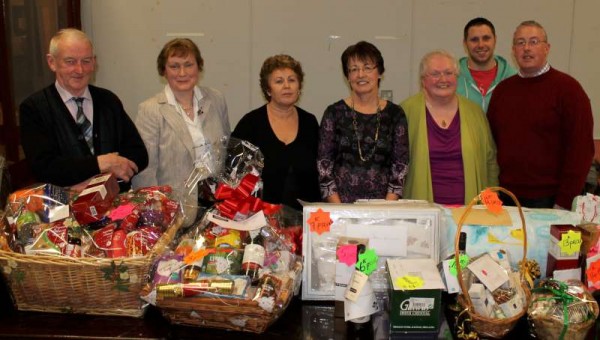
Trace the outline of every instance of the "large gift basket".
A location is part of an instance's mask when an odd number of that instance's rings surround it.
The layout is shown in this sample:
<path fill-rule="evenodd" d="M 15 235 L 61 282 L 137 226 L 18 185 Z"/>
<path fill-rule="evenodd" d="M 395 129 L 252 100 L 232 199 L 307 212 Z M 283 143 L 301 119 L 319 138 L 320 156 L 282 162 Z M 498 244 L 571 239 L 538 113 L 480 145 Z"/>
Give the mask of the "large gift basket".
<path fill-rule="evenodd" d="M 264 332 L 284 311 L 299 288 L 302 267 L 299 243 L 294 231 L 299 233 L 300 213 L 286 207 L 270 204 L 260 200 L 262 156 L 256 147 L 244 141 L 232 139 L 227 147 L 224 167 L 220 174 L 214 174 L 200 183 L 201 193 L 208 196 L 203 201 L 213 201 L 214 205 L 193 225 L 180 233 L 168 251 L 155 262 L 152 283 L 142 291 L 142 297 L 157 306 L 171 323 L 258 333 Z"/>
<path fill-rule="evenodd" d="M 462 226 L 466 223 L 467 217 L 476 203 L 480 202 L 485 203 L 489 210 L 498 212 L 502 210 L 500 202 L 496 192 L 500 191 L 510 196 L 517 205 L 522 224 L 523 240 L 523 258 L 520 264 L 518 272 L 514 272 L 508 260 L 509 254 L 503 251 L 493 252 L 492 256 L 485 254 L 468 260 L 472 264 L 477 260 L 486 256 L 496 261 L 490 262 L 492 266 L 481 269 L 484 275 L 494 276 L 492 270 L 496 266 L 507 274 L 508 280 L 502 286 L 492 289 L 484 281 L 480 282 L 474 272 L 461 261 L 456 261 L 456 272 L 461 291 L 458 297 L 458 301 L 467 317 L 463 319 L 459 314 L 459 320 L 469 320 L 470 329 L 480 336 L 494 338 L 502 338 L 514 328 L 521 317 L 525 315 L 530 297 L 530 287 L 533 283 L 528 269 L 531 264 L 526 258 L 527 250 L 527 234 L 525 220 L 520 203 L 512 193 L 503 188 L 493 187 L 487 189 L 479 195 L 473 198 L 467 206 L 458 223 L 455 241 L 455 259 L 462 258 L 459 249 L 460 237 Z M 460 332 L 466 332 L 463 324 L 458 326 Z M 499 260 L 499 264 L 495 263 Z"/>
<path fill-rule="evenodd" d="M 150 187 L 119 194 L 117 180 L 111 175 L 101 175 L 93 179 L 84 191 L 74 194 L 62 188 L 49 184 L 41 184 L 11 193 L 0 227 L 0 269 L 9 288 L 16 308 L 23 311 L 32 311 L 142 317 L 147 305 L 139 296 L 143 284 L 147 282 L 153 259 L 163 252 L 178 230 L 182 219 L 179 202 L 174 198 L 170 187 Z"/>

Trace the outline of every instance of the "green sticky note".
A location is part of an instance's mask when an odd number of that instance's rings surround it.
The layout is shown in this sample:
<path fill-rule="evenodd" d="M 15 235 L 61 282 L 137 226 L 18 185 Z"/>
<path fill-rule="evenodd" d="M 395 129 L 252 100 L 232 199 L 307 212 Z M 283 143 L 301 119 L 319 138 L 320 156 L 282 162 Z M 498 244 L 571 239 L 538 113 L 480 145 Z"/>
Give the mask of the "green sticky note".
<path fill-rule="evenodd" d="M 370 275 L 373 271 L 377 269 L 377 265 L 378 257 L 376 254 L 374 249 L 369 249 L 359 255 L 356 265 L 356 269 L 365 274 Z"/>
<path fill-rule="evenodd" d="M 462 253 L 459 257 L 459 261 L 462 271 L 469 263 L 469 259 L 468 255 Z M 455 259 L 454 258 L 450 260 L 449 261 L 449 267 L 451 275 L 456 276 L 457 276 L 457 272 Z"/>

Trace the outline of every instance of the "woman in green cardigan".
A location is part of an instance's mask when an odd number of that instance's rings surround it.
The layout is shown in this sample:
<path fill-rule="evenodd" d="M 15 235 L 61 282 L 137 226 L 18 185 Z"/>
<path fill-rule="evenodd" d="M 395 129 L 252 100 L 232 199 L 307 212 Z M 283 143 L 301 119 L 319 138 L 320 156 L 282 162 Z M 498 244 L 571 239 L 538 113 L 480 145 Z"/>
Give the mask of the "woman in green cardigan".
<path fill-rule="evenodd" d="M 486 187 L 498 185 L 498 166 L 496 160 L 496 150 L 486 117 L 480 106 L 456 93 L 458 70 L 456 59 L 446 51 L 433 51 L 423 56 L 420 65 L 421 92 L 405 100 L 401 105 L 407 115 L 410 155 L 409 169 L 405 185 L 405 198 L 426 200 L 442 204 L 460 205 L 465 204 Z"/>

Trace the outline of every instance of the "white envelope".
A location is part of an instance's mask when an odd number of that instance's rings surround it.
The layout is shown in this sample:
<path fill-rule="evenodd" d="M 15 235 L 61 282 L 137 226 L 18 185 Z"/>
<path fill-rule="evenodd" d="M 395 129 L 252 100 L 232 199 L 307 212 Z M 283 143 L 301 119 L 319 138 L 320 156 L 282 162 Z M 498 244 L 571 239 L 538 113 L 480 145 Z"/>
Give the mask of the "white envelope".
<path fill-rule="evenodd" d="M 376 225 L 348 224 L 346 227 L 346 236 L 358 238 L 367 238 L 369 241 L 369 248 L 375 249 L 378 256 L 407 257 L 407 243 L 408 225 Z"/>

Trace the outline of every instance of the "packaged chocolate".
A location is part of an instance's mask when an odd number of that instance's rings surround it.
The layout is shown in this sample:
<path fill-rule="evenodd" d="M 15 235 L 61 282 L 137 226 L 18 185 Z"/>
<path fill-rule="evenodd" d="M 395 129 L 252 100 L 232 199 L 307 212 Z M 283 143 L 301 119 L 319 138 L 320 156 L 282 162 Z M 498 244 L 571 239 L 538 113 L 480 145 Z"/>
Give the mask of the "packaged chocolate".
<path fill-rule="evenodd" d="M 182 283 L 182 277 L 181 272 L 185 265 L 183 261 L 183 257 L 180 255 L 172 253 L 166 253 L 160 257 L 156 264 L 156 268 L 154 272 L 153 279 L 154 284 L 163 284 Z"/>
<path fill-rule="evenodd" d="M 127 257 L 127 250 L 125 240 L 126 242 L 126 234 L 122 229 L 118 229 L 114 231 L 111 241 L 111 245 L 107 250 L 107 257 L 112 258 Z"/>
<path fill-rule="evenodd" d="M 112 206 L 112 202 L 119 192 L 119 187 L 115 176 L 111 174 L 101 174 L 92 178 L 86 187 L 71 204 L 73 213 L 78 222 L 83 225 L 99 221 Z"/>
<path fill-rule="evenodd" d="M 214 252 L 205 256 L 202 265 L 202 272 L 210 274 L 220 274 L 237 275 L 241 273 L 241 264 L 243 256 L 243 251 L 238 249 L 221 247 L 223 248 L 215 248 Z"/>

